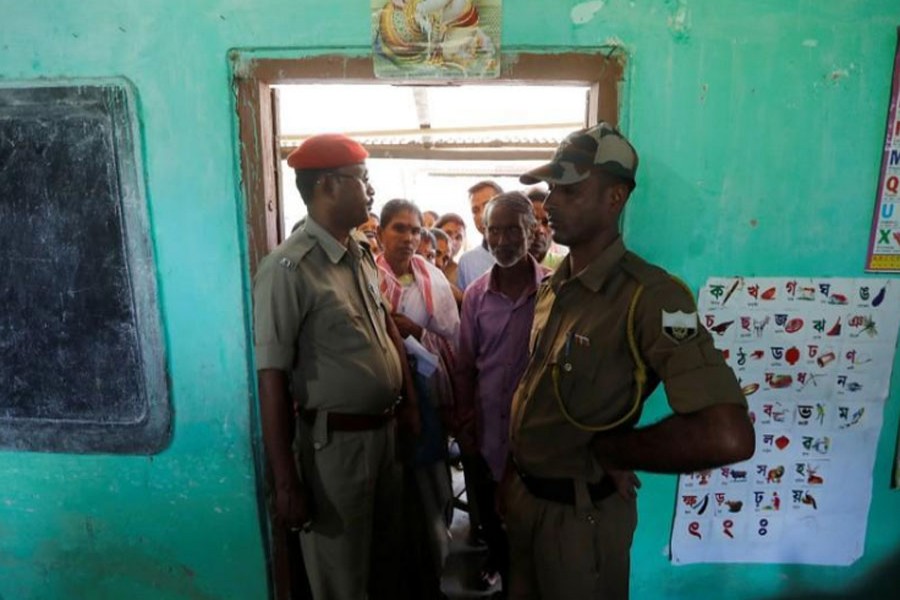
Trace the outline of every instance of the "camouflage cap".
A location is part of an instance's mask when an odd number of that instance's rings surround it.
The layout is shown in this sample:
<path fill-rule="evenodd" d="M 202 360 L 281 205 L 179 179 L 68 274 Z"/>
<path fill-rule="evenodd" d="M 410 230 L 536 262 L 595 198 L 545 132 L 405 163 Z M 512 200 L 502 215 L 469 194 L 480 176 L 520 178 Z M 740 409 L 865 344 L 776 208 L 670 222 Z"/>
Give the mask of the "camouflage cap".
<path fill-rule="evenodd" d="M 571 184 L 585 180 L 590 176 L 591 168 L 595 166 L 611 174 L 623 178 L 634 186 L 638 162 L 637 153 L 628 140 L 613 126 L 605 122 L 601 122 L 593 127 L 572 133 L 561 143 L 551 161 L 520 176 L 520 182 L 530 185 L 542 181 L 554 184 Z"/>

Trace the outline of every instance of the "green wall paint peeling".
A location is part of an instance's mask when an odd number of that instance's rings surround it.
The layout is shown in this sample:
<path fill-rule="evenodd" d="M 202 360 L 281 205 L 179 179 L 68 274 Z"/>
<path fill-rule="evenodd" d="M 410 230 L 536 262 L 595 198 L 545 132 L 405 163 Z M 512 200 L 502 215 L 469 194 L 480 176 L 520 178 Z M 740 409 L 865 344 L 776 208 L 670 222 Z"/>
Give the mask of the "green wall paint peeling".
<path fill-rule="evenodd" d="M 584 2 L 573 7 L 570 12 L 572 22 L 576 25 L 582 25 L 597 17 L 599 12 L 603 9 L 605 2 L 601 0 L 597 0 L 589 2 Z"/>
<path fill-rule="evenodd" d="M 252 383 L 243 221 L 232 97 L 230 48 L 265 48 L 267 56 L 300 57 L 326 53 L 367 54 L 369 6 L 356 0 L 195 0 L 191 2 L 0 0 L 0 81 L 125 76 L 137 89 L 145 172 L 176 423 L 171 447 L 155 458 L 0 453 L 0 598 L 265 598 L 267 587 L 254 481 L 250 398 Z M 626 218 L 626 240 L 635 251 L 681 275 L 695 290 L 709 274 L 861 276 L 875 192 L 900 6 L 895 0 L 824 2 L 657 0 L 506 0 L 503 39 L 506 51 L 557 52 L 619 47 L 627 60 L 621 123 L 641 153 L 640 179 Z M 674 503 L 675 478 L 645 475 L 632 560 L 633 598 L 744 598 L 883 597 L 892 591 L 891 567 L 900 564 L 900 493 L 887 489 L 900 413 L 900 370 L 896 362 L 878 450 L 865 557 L 849 568 L 770 565 L 671 566 L 665 556 Z M 665 413 L 663 396 L 651 398 L 647 422 Z"/>
<path fill-rule="evenodd" d="M 690 38 L 690 13 L 687 0 L 667 0 L 666 3 L 670 13 L 666 23 L 674 40 L 682 43 L 687 42 Z"/>

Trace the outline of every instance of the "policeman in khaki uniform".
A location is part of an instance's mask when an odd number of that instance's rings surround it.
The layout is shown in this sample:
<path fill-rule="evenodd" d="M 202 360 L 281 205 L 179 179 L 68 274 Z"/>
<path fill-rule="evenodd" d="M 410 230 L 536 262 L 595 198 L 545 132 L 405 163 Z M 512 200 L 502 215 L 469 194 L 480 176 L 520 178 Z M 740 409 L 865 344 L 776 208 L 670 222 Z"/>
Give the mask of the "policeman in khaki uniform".
<path fill-rule="evenodd" d="M 307 222 L 261 262 L 254 283 L 255 342 L 264 442 L 275 480 L 275 515 L 289 527 L 302 531 L 301 544 L 313 594 L 316 599 L 360 600 L 397 598 L 397 526 L 401 470 L 395 459 L 395 420 L 406 364 L 398 343 L 400 338 L 382 303 L 376 266 L 363 236 L 350 235 L 353 228 L 367 220 L 373 194 L 364 163 L 367 153 L 358 143 L 342 135 L 328 134 L 311 137 L 289 156 L 288 164 L 296 170 L 298 188 L 308 209 Z M 404 402 L 399 418 L 414 434 L 419 420 L 415 402 Z"/>
<path fill-rule="evenodd" d="M 561 145 L 550 163 L 522 175 L 522 183 L 548 182 L 551 190 L 545 204 L 555 242 L 568 246 L 571 253 L 539 290 L 531 338 L 530 361 L 514 397 L 511 421 L 511 459 L 504 476 L 501 499 L 511 545 L 510 599 L 561 599 L 628 598 L 629 552 L 636 521 L 635 487 L 640 486 L 632 470 L 679 473 L 736 462 L 752 456 L 755 438 L 744 398 L 734 376 L 698 319 L 691 293 L 675 278 L 626 250 L 619 233 L 619 216 L 634 186 L 638 159 L 632 145 L 609 124 L 602 124 L 570 135 Z M 651 426 L 636 428 L 644 400 L 662 382 L 674 414 Z"/>

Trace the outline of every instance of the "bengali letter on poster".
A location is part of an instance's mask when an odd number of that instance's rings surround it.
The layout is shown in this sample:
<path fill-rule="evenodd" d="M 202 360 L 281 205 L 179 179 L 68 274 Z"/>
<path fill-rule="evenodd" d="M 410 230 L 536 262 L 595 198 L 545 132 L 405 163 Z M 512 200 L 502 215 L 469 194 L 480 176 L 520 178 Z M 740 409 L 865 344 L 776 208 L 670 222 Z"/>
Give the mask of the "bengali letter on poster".
<path fill-rule="evenodd" d="M 788 563 L 848 566 L 862 555 L 872 488 L 874 460 L 895 354 L 900 313 L 900 282 L 886 279 L 790 278 L 710 278 L 698 296 L 699 316 L 737 376 L 749 406 L 756 433 L 756 453 L 747 462 L 680 476 L 671 541 L 672 562 L 679 564 L 706 562 Z"/>

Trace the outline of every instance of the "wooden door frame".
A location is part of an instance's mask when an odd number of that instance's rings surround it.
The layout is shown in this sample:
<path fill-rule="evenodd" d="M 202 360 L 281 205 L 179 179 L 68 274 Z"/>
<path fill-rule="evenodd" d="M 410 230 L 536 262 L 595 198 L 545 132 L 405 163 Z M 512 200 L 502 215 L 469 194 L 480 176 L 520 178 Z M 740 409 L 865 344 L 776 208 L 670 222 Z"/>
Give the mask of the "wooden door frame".
<path fill-rule="evenodd" d="M 303 58 L 261 58 L 243 55 L 240 51 L 233 51 L 232 56 L 232 73 L 238 123 L 241 178 L 247 228 L 248 255 L 250 272 L 254 273 L 258 262 L 276 247 L 284 237 L 277 177 L 280 158 L 275 137 L 271 85 L 338 83 L 347 84 L 396 84 L 392 80 L 375 79 L 372 57 L 355 57 L 328 55 Z M 482 85 L 536 84 L 541 85 L 586 85 L 592 88 L 586 118 L 587 124 L 592 125 L 601 120 L 617 125 L 619 121 L 619 86 L 625 69 L 622 54 L 607 52 L 601 53 L 567 53 L 557 54 L 503 53 L 499 79 L 458 82 Z M 422 85 L 436 85 L 432 80 Z"/>
<path fill-rule="evenodd" d="M 292 58 L 261 56 L 257 50 L 232 50 L 229 55 L 236 114 L 242 195 L 246 230 L 248 281 L 252 278 L 261 259 L 275 248 L 284 238 L 279 175 L 281 158 L 275 131 L 277 100 L 271 86 L 287 84 L 398 84 L 394 81 L 375 79 L 371 56 L 324 55 Z M 584 122 L 590 126 L 602 120 L 618 126 L 619 121 L 620 87 L 625 67 L 624 55 L 616 47 L 591 49 L 580 53 L 541 54 L 503 52 L 499 79 L 462 82 L 421 82 L 422 85 L 464 84 L 491 85 L 584 85 L 591 89 Z M 266 517 L 268 506 L 260 506 L 262 533 L 269 570 L 269 588 L 271 597 L 282 599 L 290 597 L 291 577 L 287 548 L 289 532 L 275 526 Z M 254 430 L 253 441 L 258 469 L 267 470 L 262 451 L 261 432 Z M 261 490 L 267 483 L 267 471 L 257 475 L 259 503 L 264 504 L 265 495 Z M 253 406 L 254 428 L 259 413 Z M 256 397 L 251 391 L 251 401 Z"/>

